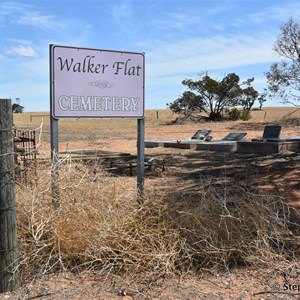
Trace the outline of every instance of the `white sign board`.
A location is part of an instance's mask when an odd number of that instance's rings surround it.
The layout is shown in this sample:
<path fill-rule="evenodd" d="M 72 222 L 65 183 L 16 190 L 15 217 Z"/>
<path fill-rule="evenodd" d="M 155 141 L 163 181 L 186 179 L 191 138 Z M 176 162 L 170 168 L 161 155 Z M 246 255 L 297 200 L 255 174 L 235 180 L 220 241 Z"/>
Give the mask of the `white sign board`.
<path fill-rule="evenodd" d="M 135 118 L 140 119 L 144 117 L 144 53 L 123 52 L 63 46 L 51 45 L 50 52 L 51 102 L 52 116 L 57 119 L 62 118 L 80 118 L 84 117 L 91 118 L 99 117 L 104 118 L 112 118 L 116 117 L 125 118 Z"/>

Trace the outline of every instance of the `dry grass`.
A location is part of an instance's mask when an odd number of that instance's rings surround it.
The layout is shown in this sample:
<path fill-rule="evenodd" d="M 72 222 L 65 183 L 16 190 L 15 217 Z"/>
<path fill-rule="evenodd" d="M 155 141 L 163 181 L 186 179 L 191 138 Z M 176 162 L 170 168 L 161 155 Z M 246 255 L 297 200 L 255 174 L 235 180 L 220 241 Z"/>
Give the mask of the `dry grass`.
<path fill-rule="evenodd" d="M 21 183 L 17 188 L 17 210 L 20 262 L 20 273 L 23 280 L 51 272 L 62 270 L 82 271 L 88 270 L 106 273 L 136 275 L 143 273 L 143 277 L 153 277 L 192 271 L 200 272 L 207 269 L 228 268 L 241 265 L 271 265 L 283 263 L 299 255 L 299 250 L 294 250 L 289 243 L 292 238 L 290 216 L 296 212 L 283 203 L 283 199 L 277 195 L 264 194 L 237 187 L 231 189 L 225 186 L 219 190 L 210 187 L 209 183 L 202 184 L 200 180 L 197 193 L 186 194 L 179 192 L 174 193 L 175 185 L 169 188 L 166 194 L 158 195 L 154 192 L 149 194 L 142 205 L 137 204 L 134 184 L 130 185 L 130 179 L 124 186 L 124 178 L 109 177 L 97 166 L 92 167 L 72 162 L 66 158 L 60 169 L 61 206 L 57 211 L 52 208 L 50 166 L 39 167 L 37 180 L 30 183 Z"/>
<path fill-rule="evenodd" d="M 66 142 L 73 141 L 75 136 L 76 140 L 81 140 L 110 139 L 113 131 L 115 136 L 125 136 L 132 132 L 136 132 L 137 123 L 135 119 L 82 119 L 63 119 L 59 120 L 59 134 L 61 142 Z M 255 110 L 251 111 L 251 117 L 250 122 L 273 122 L 280 123 L 282 120 L 287 126 L 285 119 L 300 118 L 300 110 L 294 107 L 265 107 L 261 110 Z M 25 112 L 21 114 L 14 114 L 14 125 L 21 127 L 25 127 L 36 128 L 40 126 L 42 118 L 43 120 L 43 141 L 50 141 L 50 123 L 49 112 Z M 162 109 L 158 110 L 145 110 L 145 122 L 146 130 L 156 129 L 160 126 L 172 124 L 173 121 L 177 119 L 178 116 L 168 109 Z M 188 122 L 184 122 L 184 124 L 196 124 L 190 121 Z"/>
<path fill-rule="evenodd" d="M 61 119 L 59 123 L 60 125 L 61 131 L 72 130 L 70 129 L 76 130 L 80 129 L 87 130 L 93 129 L 98 130 L 105 129 L 103 130 L 120 128 L 124 127 L 129 128 L 136 128 L 136 119 L 100 119 L 74 118 L 72 119 Z M 45 125 L 48 129 L 50 125 L 50 116 L 49 112 L 25 112 L 20 114 L 14 114 L 14 124 L 17 126 L 36 127 L 40 125 L 42 118 Z M 176 115 L 171 112 L 173 111 L 166 109 L 162 109 L 158 110 L 145 110 L 145 122 L 150 126 L 156 126 L 160 124 L 165 124 L 169 123 L 176 118 Z"/>
<path fill-rule="evenodd" d="M 136 129 L 136 121 L 128 119 L 78 119 L 61 119 L 59 123 L 62 132 L 72 129 L 75 130 L 81 129 L 88 130 L 94 129 L 95 130 L 102 130 L 114 128 L 121 128 L 123 127 Z M 251 110 L 251 117 L 250 121 L 255 121 L 276 122 L 279 120 L 286 118 L 300 118 L 300 109 L 296 107 L 263 107 L 262 110 Z M 49 112 L 25 112 L 21 114 L 14 114 L 14 122 L 16 126 L 38 127 L 43 119 L 45 128 L 49 128 L 50 121 L 49 116 Z M 161 125 L 169 124 L 177 118 L 178 116 L 168 109 L 161 109 L 157 110 L 145 110 L 145 122 L 146 126 L 151 127 Z"/>
<path fill-rule="evenodd" d="M 252 110 L 251 113 L 251 117 L 250 121 L 256 121 L 273 122 L 277 122 L 282 119 L 286 118 L 291 116 L 300 118 L 300 110 L 296 107 L 263 107 L 262 110 Z"/>
<path fill-rule="evenodd" d="M 78 139 L 83 140 L 94 140 L 95 138 L 108 139 L 110 138 L 113 130 L 114 135 L 119 135 L 121 136 L 132 131 L 136 132 L 137 124 L 136 119 L 98 119 L 74 118 L 72 119 L 63 119 L 59 120 L 59 125 L 60 141 L 70 141 L 74 140 L 74 135 L 78 141 Z M 20 114 L 14 114 L 14 124 L 19 127 L 38 128 L 40 125 L 43 119 L 43 141 L 50 141 L 50 117 L 49 112 L 25 112 Z M 145 120 L 147 128 L 155 127 L 161 125 L 168 124 L 177 117 L 173 114 L 171 110 L 163 109 L 161 110 L 147 110 L 145 113 Z"/>

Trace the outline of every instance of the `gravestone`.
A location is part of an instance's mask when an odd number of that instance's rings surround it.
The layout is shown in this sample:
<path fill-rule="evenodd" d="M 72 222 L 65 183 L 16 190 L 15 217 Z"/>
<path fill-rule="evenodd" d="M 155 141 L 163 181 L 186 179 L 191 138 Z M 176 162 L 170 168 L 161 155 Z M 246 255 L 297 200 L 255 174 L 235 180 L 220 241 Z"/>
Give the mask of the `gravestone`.
<path fill-rule="evenodd" d="M 281 130 L 281 125 L 266 125 L 264 129 L 263 135 L 261 138 L 257 139 L 253 139 L 250 141 L 257 142 L 265 142 L 269 140 L 269 141 L 273 139 L 279 139 Z"/>
<path fill-rule="evenodd" d="M 267 125 L 269 126 L 265 126 L 262 139 L 275 138 L 279 138 L 281 130 L 281 125 Z"/>
<path fill-rule="evenodd" d="M 221 140 L 228 141 L 238 141 L 240 140 L 248 134 L 243 132 L 240 132 L 236 133 L 230 133 Z"/>
<path fill-rule="evenodd" d="M 197 139 L 204 140 L 207 135 L 212 131 L 210 130 L 198 130 L 192 137 L 191 139 Z"/>

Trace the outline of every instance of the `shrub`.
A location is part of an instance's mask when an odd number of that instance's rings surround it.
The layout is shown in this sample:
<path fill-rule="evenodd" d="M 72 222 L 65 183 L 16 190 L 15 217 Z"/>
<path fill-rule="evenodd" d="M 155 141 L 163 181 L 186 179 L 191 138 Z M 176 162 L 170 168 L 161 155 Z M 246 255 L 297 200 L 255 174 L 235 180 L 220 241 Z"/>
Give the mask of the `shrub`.
<path fill-rule="evenodd" d="M 251 114 L 250 110 L 246 109 L 240 110 L 236 108 L 231 108 L 233 109 L 228 109 L 225 111 L 227 115 L 229 120 L 231 121 L 235 121 L 240 120 L 247 121 L 251 119 Z"/>
<path fill-rule="evenodd" d="M 244 109 L 246 110 L 242 110 L 241 113 L 240 119 L 244 121 L 247 121 L 251 119 L 251 114 L 250 110 Z"/>
<path fill-rule="evenodd" d="M 241 117 L 241 111 L 236 108 L 232 108 L 234 109 L 228 110 L 228 119 L 232 121 L 235 121 L 240 119 Z"/>

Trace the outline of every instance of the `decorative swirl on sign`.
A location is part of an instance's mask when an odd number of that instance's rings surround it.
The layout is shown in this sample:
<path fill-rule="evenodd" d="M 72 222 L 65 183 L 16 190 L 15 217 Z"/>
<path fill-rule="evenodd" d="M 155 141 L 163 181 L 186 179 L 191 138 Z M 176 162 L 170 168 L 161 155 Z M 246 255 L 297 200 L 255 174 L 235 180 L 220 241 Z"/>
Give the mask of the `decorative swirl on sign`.
<path fill-rule="evenodd" d="M 105 81 L 91 81 L 93 82 L 89 82 L 88 84 L 93 87 L 96 87 L 101 89 L 110 88 L 114 87 L 114 83 Z"/>

